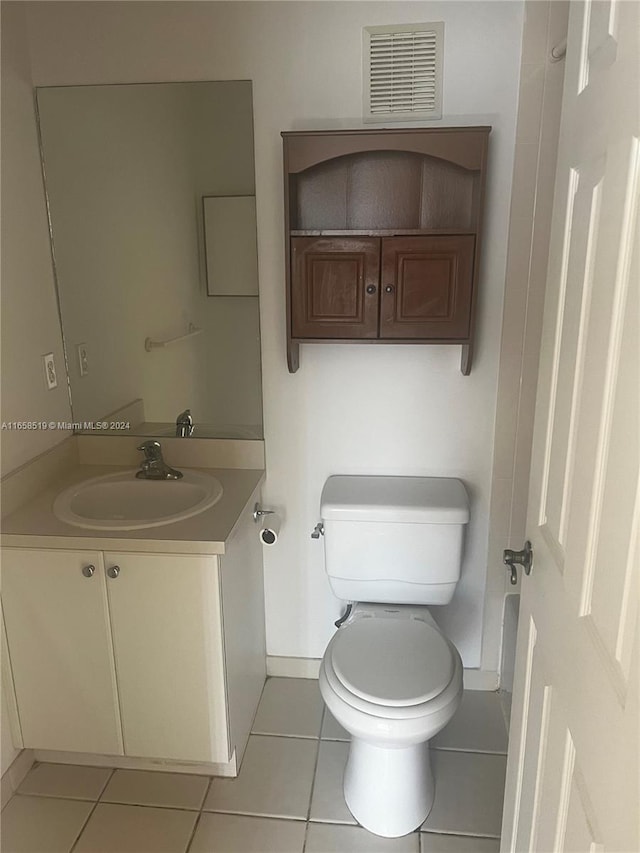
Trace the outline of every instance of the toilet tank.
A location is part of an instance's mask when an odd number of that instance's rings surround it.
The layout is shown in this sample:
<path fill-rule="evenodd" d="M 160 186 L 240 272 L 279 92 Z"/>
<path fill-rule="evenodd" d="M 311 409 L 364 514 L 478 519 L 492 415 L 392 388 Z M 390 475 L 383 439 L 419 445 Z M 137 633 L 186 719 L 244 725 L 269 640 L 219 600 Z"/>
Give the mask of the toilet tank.
<path fill-rule="evenodd" d="M 327 478 L 321 497 L 321 516 L 324 528 L 325 566 L 334 595 L 343 600 L 409 604 L 446 604 L 452 599 L 460 575 L 465 527 L 469 519 L 468 496 L 462 481 L 450 478 L 338 475 Z"/>

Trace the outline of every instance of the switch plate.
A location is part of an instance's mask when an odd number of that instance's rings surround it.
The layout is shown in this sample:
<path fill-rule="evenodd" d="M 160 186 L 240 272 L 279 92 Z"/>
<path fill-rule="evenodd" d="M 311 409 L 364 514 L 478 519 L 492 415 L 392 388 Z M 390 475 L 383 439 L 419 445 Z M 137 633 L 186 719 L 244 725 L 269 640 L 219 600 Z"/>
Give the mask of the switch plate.
<path fill-rule="evenodd" d="M 88 358 L 88 349 L 86 343 L 79 343 L 76 348 L 79 368 L 80 375 L 81 377 L 87 375 L 89 371 Z"/>
<path fill-rule="evenodd" d="M 43 361 L 46 381 L 48 390 L 54 390 L 57 386 L 57 378 L 54 357 L 53 353 L 49 353 L 43 356 Z"/>

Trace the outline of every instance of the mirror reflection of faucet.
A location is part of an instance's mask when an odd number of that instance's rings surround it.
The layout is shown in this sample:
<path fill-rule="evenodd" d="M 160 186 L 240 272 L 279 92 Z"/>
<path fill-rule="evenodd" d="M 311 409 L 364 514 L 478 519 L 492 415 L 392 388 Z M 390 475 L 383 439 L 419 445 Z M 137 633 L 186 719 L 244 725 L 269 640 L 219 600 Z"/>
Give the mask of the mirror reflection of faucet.
<path fill-rule="evenodd" d="M 137 449 L 143 452 L 145 457 L 140 464 L 140 469 L 136 474 L 136 478 L 142 479 L 163 480 L 176 480 L 183 477 L 182 472 L 172 468 L 166 464 L 163 458 L 161 444 L 157 440 L 150 439 L 139 445 Z"/>
<path fill-rule="evenodd" d="M 188 408 L 179 414 L 176 420 L 176 437 L 189 437 L 193 435 L 194 429 L 193 418 L 191 414 L 191 410 Z"/>

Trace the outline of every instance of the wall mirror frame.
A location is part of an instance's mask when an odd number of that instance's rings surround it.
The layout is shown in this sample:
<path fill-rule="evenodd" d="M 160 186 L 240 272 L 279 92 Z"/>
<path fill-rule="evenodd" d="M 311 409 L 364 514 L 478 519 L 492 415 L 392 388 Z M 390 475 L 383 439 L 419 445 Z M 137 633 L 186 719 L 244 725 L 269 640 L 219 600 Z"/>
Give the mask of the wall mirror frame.
<path fill-rule="evenodd" d="M 75 432 L 166 437 L 177 435 L 177 416 L 189 409 L 194 423 L 193 437 L 263 439 L 252 94 L 252 81 L 201 81 L 197 82 L 112 84 L 36 88 L 36 100 L 56 284 Z"/>

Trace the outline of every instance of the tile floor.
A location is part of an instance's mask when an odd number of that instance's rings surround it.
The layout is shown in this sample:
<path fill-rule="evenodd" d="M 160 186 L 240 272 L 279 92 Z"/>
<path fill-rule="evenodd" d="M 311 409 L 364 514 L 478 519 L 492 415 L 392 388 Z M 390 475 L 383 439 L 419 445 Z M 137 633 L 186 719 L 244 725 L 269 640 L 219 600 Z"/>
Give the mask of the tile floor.
<path fill-rule="evenodd" d="M 467 692 L 455 719 L 432 741 L 436 794 L 433 810 L 420 830 L 400 839 L 382 839 L 358 826 L 345 805 L 342 792 L 342 776 L 348 753 L 348 735 L 323 707 L 316 680 L 272 678 L 267 681 L 238 779 L 227 779 L 178 774 L 47 764 L 35 764 L 2 813 L 2 853 L 217 853 L 494 853 L 498 852 L 506 758 L 507 737 L 497 693 Z"/>

